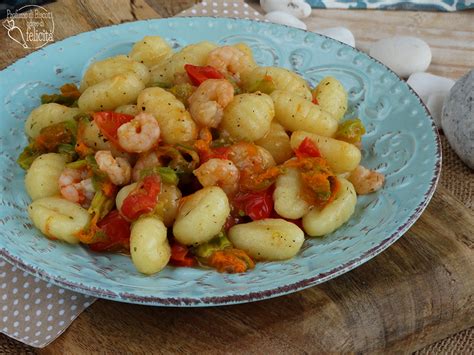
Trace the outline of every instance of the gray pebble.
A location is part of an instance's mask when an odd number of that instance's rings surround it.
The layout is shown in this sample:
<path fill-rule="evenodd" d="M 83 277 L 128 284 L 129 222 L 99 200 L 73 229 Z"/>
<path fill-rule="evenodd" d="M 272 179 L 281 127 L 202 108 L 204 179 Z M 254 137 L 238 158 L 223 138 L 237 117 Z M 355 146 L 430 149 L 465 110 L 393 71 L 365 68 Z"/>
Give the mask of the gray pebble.
<path fill-rule="evenodd" d="M 451 146 L 464 163 L 474 170 L 474 70 L 472 70 L 456 82 L 456 83 L 450 91 L 449 95 L 443 109 L 442 122 L 442 126 L 445 134 Z"/>

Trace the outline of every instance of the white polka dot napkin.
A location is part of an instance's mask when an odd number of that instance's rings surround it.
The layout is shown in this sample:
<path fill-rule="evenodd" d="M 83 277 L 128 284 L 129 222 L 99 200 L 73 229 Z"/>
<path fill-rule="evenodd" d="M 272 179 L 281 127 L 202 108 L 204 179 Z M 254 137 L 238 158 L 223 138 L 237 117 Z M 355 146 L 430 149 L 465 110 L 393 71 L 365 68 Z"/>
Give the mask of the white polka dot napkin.
<path fill-rule="evenodd" d="M 195 6 L 180 13 L 176 16 L 207 16 L 230 17 L 249 19 L 264 20 L 263 16 L 243 1 L 231 1 L 216 0 L 212 1 L 203 1 Z"/>
<path fill-rule="evenodd" d="M 40 348 L 44 347 L 60 336 L 79 315 L 84 310 L 95 301 L 95 298 L 69 291 L 45 282 L 22 271 L 0 259 L 0 331 L 10 337 L 34 347 Z M 204 1 L 182 12 L 176 16 L 209 16 L 230 17 L 263 20 L 263 16 L 242 1 Z"/>
<path fill-rule="evenodd" d="M 47 345 L 63 333 L 72 322 L 81 312 L 94 302 L 94 298 L 66 290 L 45 282 L 20 270 L 0 259 L 0 331 L 10 337 L 32 346 L 41 348 Z"/>

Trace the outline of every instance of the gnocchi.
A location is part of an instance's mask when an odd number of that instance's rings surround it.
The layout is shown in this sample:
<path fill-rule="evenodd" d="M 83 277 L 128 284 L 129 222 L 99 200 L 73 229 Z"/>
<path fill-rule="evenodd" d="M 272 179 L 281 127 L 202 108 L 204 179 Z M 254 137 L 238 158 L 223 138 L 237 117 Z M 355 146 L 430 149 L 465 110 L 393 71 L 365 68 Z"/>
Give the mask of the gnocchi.
<path fill-rule="evenodd" d="M 241 51 L 242 52 L 246 54 L 247 58 L 247 64 L 246 69 L 252 69 L 258 66 L 254 58 L 252 50 L 248 45 L 242 42 L 232 45 Z"/>
<path fill-rule="evenodd" d="M 292 157 L 293 151 L 290 142 L 290 138 L 283 127 L 278 122 L 272 122 L 269 130 L 267 134 L 261 138 L 255 141 L 257 145 L 262 147 L 271 154 L 277 164 L 281 164 Z"/>
<path fill-rule="evenodd" d="M 115 204 L 118 211 L 121 212 L 123 203 L 124 201 L 130 193 L 131 192 L 136 189 L 137 185 L 137 183 L 133 183 L 122 187 L 118 192 L 115 198 Z"/>
<path fill-rule="evenodd" d="M 122 105 L 130 104 L 135 102 L 140 92 L 144 89 L 145 85 L 141 79 L 136 75 L 132 73 L 126 73 L 115 76 L 112 78 L 104 80 L 94 85 L 90 86 L 83 92 L 78 101 L 79 109 L 83 111 L 97 111 L 112 110 Z"/>
<path fill-rule="evenodd" d="M 158 197 L 158 201 L 156 206 L 153 212 L 162 220 L 166 227 L 170 227 L 172 226 L 178 212 L 179 202 L 182 196 L 181 192 L 177 186 L 163 183 Z"/>
<path fill-rule="evenodd" d="M 172 50 L 170 46 L 162 37 L 158 36 L 145 36 L 143 39 L 135 43 L 131 50 L 129 54 L 130 58 L 138 62 L 142 63 L 148 67 L 152 67 L 161 63 L 167 58 L 172 55 Z"/>
<path fill-rule="evenodd" d="M 290 219 L 298 219 L 304 216 L 309 210 L 311 206 L 307 201 L 302 198 L 302 183 L 299 171 L 294 168 L 288 168 L 285 173 L 278 177 L 275 184 L 275 189 L 273 193 L 274 205 L 275 211 L 282 217 Z"/>
<path fill-rule="evenodd" d="M 151 216 L 140 218 L 132 224 L 130 240 L 130 252 L 133 263 L 139 272 L 150 275 L 161 271 L 169 262 L 171 255 L 171 251 L 167 237 L 167 231 L 166 227 L 161 220 L 156 217 Z"/>
<path fill-rule="evenodd" d="M 256 67 L 251 71 L 242 74 L 242 84 L 245 90 L 251 90 L 266 78 L 270 79 L 274 87 L 271 89 L 278 90 L 287 91 L 302 97 L 306 100 L 311 101 L 312 97 L 309 86 L 305 80 L 297 74 L 287 69 L 276 67 Z"/>
<path fill-rule="evenodd" d="M 316 208 L 314 208 L 305 215 L 304 215 L 302 220 L 304 229 L 307 234 L 312 237 L 316 237 L 323 236 L 332 232 L 338 228 L 347 221 L 354 212 L 356 203 L 357 202 L 355 189 L 350 182 L 343 178 L 339 178 L 340 188 L 335 197 L 334 201 L 320 210 Z"/>
<path fill-rule="evenodd" d="M 290 259 L 297 254 L 304 242 L 304 234 L 302 230 L 294 224 L 283 219 L 264 219 L 237 225 L 230 228 L 229 233 L 229 239 L 236 247 L 245 251 L 252 257 L 258 260 L 266 260 L 270 261 Z"/>
<path fill-rule="evenodd" d="M 48 238 L 61 240 L 71 244 L 77 244 L 79 240 L 76 235 L 88 225 L 90 221 L 90 216 L 86 209 L 77 204 L 58 197 L 46 197 L 34 200 L 28 207 L 28 214 L 34 225 Z"/>
<path fill-rule="evenodd" d="M 275 113 L 275 120 L 288 130 L 291 131 L 301 130 L 329 137 L 333 136 L 337 130 L 338 122 L 328 113 L 321 110 L 318 106 L 298 95 L 288 91 L 275 90 L 271 95 L 274 103 Z"/>
<path fill-rule="evenodd" d="M 143 90 L 138 97 L 137 102 L 137 106 L 145 112 L 150 113 L 156 118 L 159 124 L 161 132 L 161 137 L 164 143 L 169 144 L 187 143 L 196 139 L 197 133 L 197 126 L 184 106 L 182 102 L 177 99 L 174 95 L 163 89 L 155 87 Z"/>
<path fill-rule="evenodd" d="M 313 99 L 315 99 L 321 109 L 331 114 L 336 120 L 340 120 L 344 115 L 347 109 L 348 105 L 347 93 L 342 85 L 338 80 L 333 77 L 327 77 L 322 80 L 312 92 Z"/>
<path fill-rule="evenodd" d="M 268 95 L 259 93 L 253 94 L 242 94 L 235 96 L 232 102 L 225 108 L 223 118 L 220 127 L 227 132 L 235 139 L 253 141 L 260 139 L 269 132 L 271 123 L 274 116 L 274 111 L 272 99 Z"/>
<path fill-rule="evenodd" d="M 183 202 L 178 211 L 173 227 L 173 233 L 176 239 L 181 243 L 185 245 L 198 245 L 209 241 L 220 232 L 230 212 L 230 208 L 228 199 L 224 191 L 220 187 L 213 186 L 209 187 L 205 187 L 191 195 Z"/>
<path fill-rule="evenodd" d="M 65 166 L 66 158 L 60 154 L 54 153 L 48 153 L 40 156 L 34 160 L 31 166 L 28 170 L 25 177 L 25 185 L 27 192 L 33 201 L 45 197 L 55 196 L 59 194 L 59 189 L 58 180 Z"/>
<path fill-rule="evenodd" d="M 115 110 L 115 112 L 131 115 L 135 116 L 139 114 L 140 112 L 140 111 L 137 105 L 133 104 L 126 104 L 128 105 L 124 105 L 118 106 Z"/>
<path fill-rule="evenodd" d="M 36 138 L 40 133 L 42 129 L 46 127 L 57 123 L 69 121 L 75 119 L 73 118 L 81 112 L 78 108 L 72 108 L 55 103 L 49 103 L 47 104 L 43 104 L 33 110 L 28 117 L 25 124 L 25 131 L 27 135 L 31 138 Z"/>
<path fill-rule="evenodd" d="M 97 84 L 105 80 L 114 78 L 115 76 L 128 73 L 132 73 L 136 75 L 143 84 L 147 84 L 150 77 L 149 69 L 144 65 L 135 61 L 124 55 L 120 55 L 100 61 L 94 63 L 89 66 L 81 82 L 80 91 L 83 92 L 89 87 Z"/>
<path fill-rule="evenodd" d="M 185 73 L 184 64 L 191 64 L 199 66 L 204 66 L 206 63 L 208 53 L 218 46 L 210 42 L 204 41 L 198 43 L 186 46 L 163 62 L 151 68 L 151 82 L 163 86 L 172 86 L 175 78 Z"/>

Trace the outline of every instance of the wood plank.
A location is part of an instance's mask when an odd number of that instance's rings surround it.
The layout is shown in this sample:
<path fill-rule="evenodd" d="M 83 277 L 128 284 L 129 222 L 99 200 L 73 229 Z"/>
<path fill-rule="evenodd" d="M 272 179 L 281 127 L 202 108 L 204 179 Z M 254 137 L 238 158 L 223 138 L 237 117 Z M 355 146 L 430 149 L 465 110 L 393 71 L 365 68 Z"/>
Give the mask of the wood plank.
<path fill-rule="evenodd" d="M 102 27 L 131 21 L 142 20 L 162 17 L 144 0 L 115 0 L 104 2 L 99 2 L 92 0 L 62 0 L 47 5 L 46 8 L 53 13 L 55 27 L 54 30 L 54 40 L 58 41 L 76 34 Z M 0 68 L 3 68 L 20 58 L 27 55 L 33 51 L 14 44 L 8 36 L 4 33 L 6 35 L 0 36 L 0 44 L 1 48 L 8 48 L 8 50 L 0 51 Z M 185 2 L 189 4 L 190 0 L 181 0 L 181 7 L 174 6 L 171 8 L 178 12 L 182 10 Z"/>
<path fill-rule="evenodd" d="M 133 1 L 125 0 L 116 0 L 103 2 L 99 2 L 94 0 L 82 0 L 78 1 L 71 1 L 77 3 L 80 8 L 80 12 L 94 28 L 98 28 L 115 24 L 133 21 L 160 17 L 156 11 L 148 5 L 148 3 L 143 0 L 137 0 Z"/>
<path fill-rule="evenodd" d="M 163 17 L 170 17 L 174 16 L 180 12 L 200 2 L 199 0 L 176 0 L 166 1 L 146 0 L 153 9 Z"/>
<path fill-rule="evenodd" d="M 101 300 L 85 311 L 59 339 L 40 353 L 46 354 L 79 353 L 84 351 L 97 352 L 183 352 L 282 353 L 321 352 L 413 351 L 474 324 L 474 301 L 472 297 L 474 289 L 474 254 L 474 214 L 469 211 L 444 188 L 440 186 L 424 214 L 405 236 L 386 251 L 362 266 L 327 283 L 290 295 L 255 303 L 215 308 L 188 309 L 148 307 L 117 303 Z"/>

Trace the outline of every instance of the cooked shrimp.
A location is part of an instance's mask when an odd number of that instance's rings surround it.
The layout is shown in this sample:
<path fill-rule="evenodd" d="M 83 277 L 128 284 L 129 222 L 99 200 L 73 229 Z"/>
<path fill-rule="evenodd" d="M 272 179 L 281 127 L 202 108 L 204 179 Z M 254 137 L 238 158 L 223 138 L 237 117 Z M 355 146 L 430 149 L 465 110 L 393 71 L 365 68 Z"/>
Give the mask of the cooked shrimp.
<path fill-rule="evenodd" d="M 193 173 L 204 187 L 209 186 L 218 186 L 222 188 L 227 195 L 232 194 L 236 192 L 238 188 L 239 176 L 239 171 L 232 161 L 225 159 L 212 158 L 204 163 L 197 169 L 193 171 Z"/>
<path fill-rule="evenodd" d="M 65 168 L 60 176 L 58 180 L 61 195 L 67 200 L 80 204 L 84 207 L 88 207 L 94 196 L 95 190 L 88 172 L 86 169 L 75 169 Z"/>
<path fill-rule="evenodd" d="M 133 181 L 135 182 L 139 180 L 140 179 L 140 175 L 143 169 L 149 168 L 157 166 L 161 166 L 161 164 L 157 154 L 156 151 L 150 151 L 140 156 L 133 168 L 132 177 Z"/>
<path fill-rule="evenodd" d="M 383 185 L 385 180 L 384 175 L 378 172 L 371 170 L 360 165 L 349 175 L 348 179 L 353 185 L 355 189 L 357 194 L 362 195 L 371 193 L 376 191 L 380 189 Z"/>
<path fill-rule="evenodd" d="M 233 76 L 236 80 L 240 80 L 240 73 L 241 73 L 252 68 L 252 63 L 250 59 L 247 54 L 236 48 L 231 46 L 223 46 L 215 49 L 210 52 L 207 59 L 207 65 L 209 65 L 224 73 L 228 73 Z"/>
<path fill-rule="evenodd" d="M 99 167 L 99 169 L 107 174 L 111 182 L 116 185 L 124 185 L 130 183 L 131 173 L 131 167 L 129 162 L 125 159 L 120 157 L 114 158 L 110 151 L 97 151 L 95 155 L 95 159 Z"/>
<path fill-rule="evenodd" d="M 117 131 L 118 139 L 120 146 L 126 151 L 132 153 L 139 153 L 147 151 L 157 144 L 160 136 L 160 128 L 157 121 L 152 114 L 144 113 L 140 113 L 131 121 L 120 126 Z"/>
<path fill-rule="evenodd" d="M 229 148 L 229 159 L 236 165 L 239 170 L 263 170 L 271 167 L 276 165 L 276 164 L 271 154 L 265 149 L 252 143 L 240 142 L 233 145 Z"/>
<path fill-rule="evenodd" d="M 190 105 L 189 110 L 193 119 L 200 124 L 207 127 L 217 127 L 222 119 L 224 108 L 233 100 L 234 94 L 234 88 L 226 79 L 210 79 L 203 82 L 193 94 L 189 97 L 188 101 Z"/>
<path fill-rule="evenodd" d="M 240 174 L 239 184 L 242 189 L 254 190 L 262 188 L 269 182 L 274 181 L 278 175 L 280 170 L 278 167 L 275 167 L 276 164 L 271 154 L 263 148 L 252 143 L 240 142 L 231 146 L 230 145 L 228 157 L 238 169 Z"/>

